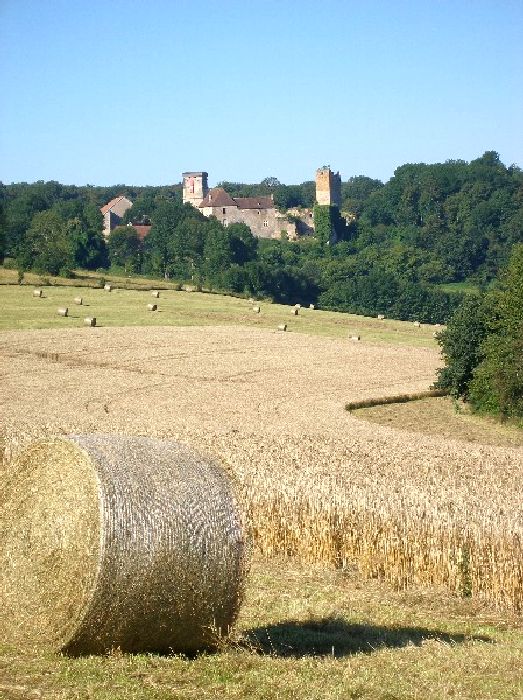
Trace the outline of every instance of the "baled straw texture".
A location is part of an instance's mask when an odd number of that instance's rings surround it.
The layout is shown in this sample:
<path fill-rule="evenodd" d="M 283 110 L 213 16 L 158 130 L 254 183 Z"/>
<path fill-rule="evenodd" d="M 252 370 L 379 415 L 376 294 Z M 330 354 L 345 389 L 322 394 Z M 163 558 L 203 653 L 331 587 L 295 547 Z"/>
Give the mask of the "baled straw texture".
<path fill-rule="evenodd" d="M 17 458 L 3 491 L 0 524 L 0 599 L 5 637 L 21 645 L 29 643 L 73 654 L 100 653 L 116 647 L 126 651 L 162 651 L 191 652 L 213 646 L 218 630 L 226 634 L 235 620 L 243 590 L 245 570 L 245 547 L 243 527 L 230 479 L 218 464 L 177 443 L 148 438 L 95 435 L 41 440 L 34 443 Z"/>

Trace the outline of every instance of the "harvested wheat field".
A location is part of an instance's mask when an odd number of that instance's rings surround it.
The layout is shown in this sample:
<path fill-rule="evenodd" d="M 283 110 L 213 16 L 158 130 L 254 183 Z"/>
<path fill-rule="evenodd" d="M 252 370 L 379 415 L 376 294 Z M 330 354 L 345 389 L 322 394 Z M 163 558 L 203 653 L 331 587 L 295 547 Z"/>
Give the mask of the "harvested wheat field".
<path fill-rule="evenodd" d="M 402 590 L 414 585 L 444 585 L 452 592 L 473 596 L 503 610 L 520 611 L 523 607 L 523 521 L 522 517 L 523 449 L 460 442 L 368 423 L 344 411 L 346 401 L 428 390 L 440 361 L 436 348 L 369 344 L 241 327 L 107 328 L 5 332 L 0 339 L 3 390 L 0 405 L 7 460 L 35 436 L 56 434 L 115 433 L 173 438 L 219 457 L 238 477 L 256 549 L 261 556 L 293 555 L 305 562 L 325 562 L 337 567 L 356 564 L 364 576 L 382 578 Z"/>

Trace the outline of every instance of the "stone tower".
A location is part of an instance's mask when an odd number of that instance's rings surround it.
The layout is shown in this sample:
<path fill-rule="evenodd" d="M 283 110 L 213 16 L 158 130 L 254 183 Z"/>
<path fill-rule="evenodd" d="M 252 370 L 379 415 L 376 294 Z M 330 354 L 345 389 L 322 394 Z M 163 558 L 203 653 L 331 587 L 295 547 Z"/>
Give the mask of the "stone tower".
<path fill-rule="evenodd" d="M 207 195 L 209 190 L 208 185 L 208 172 L 182 172 L 183 184 L 183 203 L 188 202 L 197 208 L 199 205 Z"/>
<path fill-rule="evenodd" d="M 330 166 L 323 166 L 316 171 L 316 201 L 318 205 L 341 207 L 341 179 L 339 172 L 335 173 L 331 171 Z"/>

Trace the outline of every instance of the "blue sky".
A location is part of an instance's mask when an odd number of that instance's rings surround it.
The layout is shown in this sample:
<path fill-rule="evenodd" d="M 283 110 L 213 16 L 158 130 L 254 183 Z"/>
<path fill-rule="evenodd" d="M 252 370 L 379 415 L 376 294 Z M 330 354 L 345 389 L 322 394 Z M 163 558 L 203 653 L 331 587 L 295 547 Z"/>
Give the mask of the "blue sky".
<path fill-rule="evenodd" d="M 4 183 L 53 179 L 68 184 L 168 184 L 180 181 L 182 170 L 208 170 L 211 185 L 221 180 L 255 182 L 272 175 L 289 184 L 313 179 L 316 168 L 329 163 L 344 179 L 361 174 L 387 180 L 400 164 L 477 158 L 486 150 L 499 151 L 503 163 L 523 165 L 523 2 L 519 0 L 294 0 L 198 0 L 0 0 L 0 178 Z"/>

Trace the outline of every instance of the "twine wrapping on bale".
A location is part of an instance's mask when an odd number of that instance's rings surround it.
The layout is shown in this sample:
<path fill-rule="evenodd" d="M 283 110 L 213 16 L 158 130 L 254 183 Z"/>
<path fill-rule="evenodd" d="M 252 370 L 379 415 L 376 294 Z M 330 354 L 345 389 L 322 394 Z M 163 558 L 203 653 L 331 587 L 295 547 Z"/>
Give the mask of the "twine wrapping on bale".
<path fill-rule="evenodd" d="M 157 311 L 157 305 L 155 304 L 148 304 L 147 306 L 147 310 L 150 311 Z"/>
<path fill-rule="evenodd" d="M 68 315 L 68 308 L 66 307 L 62 307 L 58 308 L 57 312 L 60 316 L 67 317 Z"/>
<path fill-rule="evenodd" d="M 77 305 L 83 305 L 83 298 L 81 297 L 75 297 L 74 299 L 74 303 Z"/>
<path fill-rule="evenodd" d="M 219 464 L 178 443 L 139 437 L 92 435 L 55 438 L 35 442 L 17 457 L 0 492 L 0 636 L 21 647 L 34 645 L 71 654 L 101 653 L 116 647 L 124 651 L 192 652 L 214 646 L 217 629 L 227 633 L 236 618 L 243 591 L 246 568 L 244 528 L 231 481 Z"/>
<path fill-rule="evenodd" d="M 92 327 L 95 327 L 96 325 L 96 317 L 87 317 L 85 318 L 84 319 L 84 325 Z"/>

